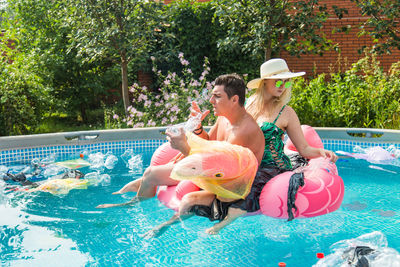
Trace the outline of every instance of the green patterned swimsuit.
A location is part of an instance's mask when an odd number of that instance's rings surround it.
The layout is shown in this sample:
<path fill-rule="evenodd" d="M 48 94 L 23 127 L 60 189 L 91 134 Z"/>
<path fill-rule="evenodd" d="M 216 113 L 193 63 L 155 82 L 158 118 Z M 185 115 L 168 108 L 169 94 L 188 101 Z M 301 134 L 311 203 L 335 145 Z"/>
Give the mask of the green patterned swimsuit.
<path fill-rule="evenodd" d="M 274 166 L 278 167 L 282 169 L 291 169 L 292 167 L 290 160 L 288 156 L 284 154 L 284 144 L 282 138 L 284 134 L 283 130 L 277 126 L 275 124 L 282 112 L 286 105 L 284 105 L 276 118 L 273 122 L 264 122 L 259 126 L 263 132 L 265 139 L 265 145 L 264 154 L 261 163 L 260 167 L 263 168 L 269 166 Z"/>

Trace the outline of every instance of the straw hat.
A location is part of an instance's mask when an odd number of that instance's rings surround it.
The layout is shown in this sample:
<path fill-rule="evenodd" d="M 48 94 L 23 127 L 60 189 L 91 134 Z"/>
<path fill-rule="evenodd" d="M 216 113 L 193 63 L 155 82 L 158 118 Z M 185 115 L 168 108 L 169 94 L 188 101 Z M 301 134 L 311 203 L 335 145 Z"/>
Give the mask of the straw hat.
<path fill-rule="evenodd" d="M 247 87 L 251 89 L 258 88 L 261 81 L 265 79 L 287 79 L 305 75 L 305 72 L 295 72 L 297 73 L 290 72 L 286 62 L 284 59 L 276 58 L 267 61 L 262 64 L 260 68 L 260 78 L 255 79 L 250 81 L 247 85 Z"/>

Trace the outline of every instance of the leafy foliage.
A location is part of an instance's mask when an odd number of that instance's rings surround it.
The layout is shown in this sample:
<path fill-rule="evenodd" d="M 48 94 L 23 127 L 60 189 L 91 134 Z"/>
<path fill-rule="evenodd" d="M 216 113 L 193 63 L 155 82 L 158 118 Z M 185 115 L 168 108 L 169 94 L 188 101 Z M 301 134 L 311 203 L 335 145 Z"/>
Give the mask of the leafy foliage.
<path fill-rule="evenodd" d="M 122 98 L 126 109 L 128 105 L 128 63 L 134 58 L 141 57 L 152 41 L 162 22 L 162 3 L 155 1 L 129 0 L 122 1 L 116 0 L 75 0 L 69 1 L 72 8 L 71 18 L 68 22 L 72 29 L 71 40 L 74 48 L 78 50 L 78 55 L 81 55 L 83 60 L 92 61 L 98 59 L 106 59 L 118 62 L 121 69 L 122 91 Z"/>
<path fill-rule="evenodd" d="M 37 66 L 30 71 L 40 78 L 42 85 L 50 90 L 49 94 L 53 97 L 50 107 L 51 111 L 66 112 L 73 116 L 79 115 L 86 122 L 86 110 L 95 108 L 100 106 L 98 95 L 107 96 L 107 89 L 117 87 L 120 79 L 114 79 L 118 72 L 107 60 L 93 62 L 89 62 L 79 57 L 78 52 L 71 44 L 71 36 L 72 28 L 67 22 L 72 11 L 72 6 L 65 1 L 17 0 L 9 0 L 5 18 L 2 23 L 7 38 L 14 41 L 15 49 L 12 54 L 31 60 L 26 64 Z"/>
<path fill-rule="evenodd" d="M 0 67 L 0 135 L 16 135 L 27 134 L 33 131 L 40 121 L 42 113 L 46 112 L 50 100 L 48 96 L 48 90 L 42 86 L 41 79 L 30 70 L 36 67 L 31 65 L 28 60 L 14 57 L 14 63 L 8 63 L 8 58 L 2 57 Z"/>
<path fill-rule="evenodd" d="M 109 116 L 106 120 L 110 127 L 119 127 L 124 126 L 143 127 L 162 126 L 180 123 L 186 121 L 189 114 L 190 105 L 192 101 L 196 101 L 203 110 L 210 108 L 208 92 L 212 90 L 212 84 L 206 80 L 210 70 L 208 59 L 204 58 L 203 71 L 199 78 L 195 78 L 194 74 L 188 62 L 184 57 L 183 53 L 179 53 L 179 59 L 183 68 L 181 73 L 169 72 L 164 76 L 161 71 L 157 69 L 156 62 L 156 58 L 153 58 L 154 66 L 154 72 L 156 73 L 161 85 L 156 92 L 149 94 L 145 94 L 148 88 L 142 87 L 135 83 L 131 86 L 130 91 L 133 96 L 132 104 L 128 108 L 129 114 L 125 117 L 117 114 L 113 114 L 113 122 Z M 209 115 L 204 122 L 209 124 L 214 119 L 212 115 Z"/>
<path fill-rule="evenodd" d="M 228 46 L 231 44 L 240 44 L 242 47 L 242 51 L 250 52 L 257 56 L 261 54 L 266 60 L 278 55 L 281 49 L 285 49 L 292 55 L 297 55 L 311 53 L 315 53 L 322 54 L 333 47 L 330 40 L 325 37 L 321 29 L 328 16 L 328 9 L 325 4 L 321 4 L 318 0 L 304 1 L 293 1 L 281 0 L 263 1 L 259 0 L 255 1 L 245 0 L 241 1 L 225 0 L 220 0 L 217 14 L 221 23 L 228 29 L 228 36 L 220 42 L 220 46 Z M 336 8 L 335 12 L 340 18 L 342 10 Z"/>
<path fill-rule="evenodd" d="M 165 6 L 165 15 L 168 19 L 166 26 L 162 28 L 163 32 L 162 36 L 164 44 L 153 48 L 149 54 L 155 56 L 157 60 L 159 68 L 164 73 L 168 71 L 175 72 L 179 72 L 183 69 L 177 57 L 180 52 L 184 53 L 186 58 L 191 64 L 192 71 L 195 75 L 200 76 L 203 70 L 202 66 L 204 57 L 208 57 L 211 70 L 209 76 L 212 80 L 222 74 L 235 72 L 245 74 L 258 72 L 250 62 L 257 62 L 257 59 L 250 53 L 243 51 L 240 43 L 232 43 L 228 46 L 223 47 L 219 45 L 219 40 L 225 37 L 228 30 L 228 25 L 222 25 L 219 20 L 216 13 L 218 9 L 218 2 L 214 1 L 205 2 L 201 2 L 186 0 L 176 0 Z"/>
<path fill-rule="evenodd" d="M 400 125 L 400 62 L 393 64 L 390 73 L 385 73 L 379 65 L 375 54 L 367 54 L 364 58 L 355 63 L 352 68 L 343 73 L 332 73 L 329 80 L 324 73 L 309 81 L 302 79 L 298 79 L 293 90 L 293 96 L 291 101 L 291 105 L 296 111 L 302 123 L 324 127 L 349 127 L 398 129 Z"/>
<path fill-rule="evenodd" d="M 399 20 L 400 14 L 400 2 L 397 0 L 383 0 L 367 1 L 353 0 L 361 10 L 361 16 L 367 16 L 367 20 L 360 25 L 360 35 L 368 35 L 374 40 L 373 50 L 379 54 L 386 53 L 391 53 L 391 48 L 395 48 L 400 49 L 400 32 L 399 28 L 400 24 Z"/>

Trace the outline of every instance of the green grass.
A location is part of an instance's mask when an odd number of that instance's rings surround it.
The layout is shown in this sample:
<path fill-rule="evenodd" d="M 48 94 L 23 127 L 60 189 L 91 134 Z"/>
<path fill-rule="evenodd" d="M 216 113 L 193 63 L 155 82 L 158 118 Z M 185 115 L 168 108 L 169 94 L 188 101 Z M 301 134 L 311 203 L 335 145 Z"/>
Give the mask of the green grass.
<path fill-rule="evenodd" d="M 64 113 L 58 113 L 46 114 L 39 126 L 34 133 L 37 134 L 44 133 L 48 133 L 65 132 L 74 131 L 95 130 L 104 129 L 103 110 L 101 109 L 88 112 L 88 122 L 82 122 L 80 116 L 69 116 Z M 98 115 L 101 114 L 101 116 Z"/>

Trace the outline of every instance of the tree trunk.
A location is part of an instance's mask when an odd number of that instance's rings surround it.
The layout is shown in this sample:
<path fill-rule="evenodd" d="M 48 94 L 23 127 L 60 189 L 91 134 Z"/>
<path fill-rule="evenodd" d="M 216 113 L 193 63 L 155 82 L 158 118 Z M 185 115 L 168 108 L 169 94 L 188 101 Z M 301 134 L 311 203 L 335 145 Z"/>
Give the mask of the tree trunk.
<path fill-rule="evenodd" d="M 88 121 L 88 119 L 86 111 L 86 105 L 82 103 L 80 106 L 80 110 L 82 121 L 82 122 L 87 123 Z"/>
<path fill-rule="evenodd" d="M 128 62 L 126 56 L 126 51 L 124 50 L 122 51 L 121 52 L 121 64 L 122 84 L 122 95 L 125 112 L 127 112 L 128 107 L 130 103 L 129 100 L 128 80 Z"/>
<path fill-rule="evenodd" d="M 266 47 L 264 47 L 264 60 L 266 61 L 270 59 L 271 59 L 272 53 L 272 42 L 270 38 L 267 42 Z"/>

